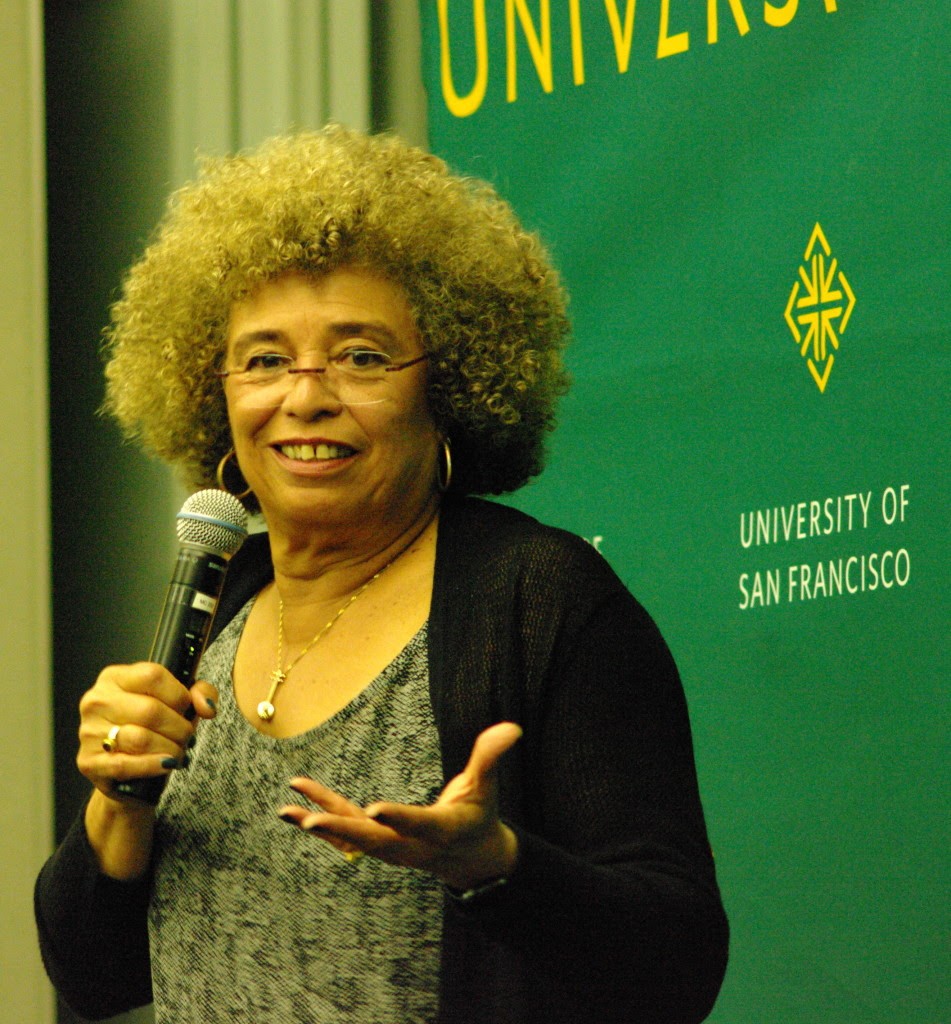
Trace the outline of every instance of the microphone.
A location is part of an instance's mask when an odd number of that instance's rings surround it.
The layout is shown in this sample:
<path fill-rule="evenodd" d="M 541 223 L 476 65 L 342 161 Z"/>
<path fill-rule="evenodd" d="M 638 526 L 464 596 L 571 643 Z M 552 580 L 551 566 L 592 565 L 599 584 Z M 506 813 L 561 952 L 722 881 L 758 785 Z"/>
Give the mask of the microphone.
<path fill-rule="evenodd" d="M 188 498 L 175 519 L 180 548 L 148 660 L 164 666 L 186 687 L 191 686 L 193 674 L 203 653 L 231 556 L 238 550 L 247 536 L 247 513 L 237 498 L 224 490 L 208 489 L 196 492 Z M 157 803 L 166 782 L 165 775 L 151 778 L 117 782 L 115 792 L 153 804 Z"/>

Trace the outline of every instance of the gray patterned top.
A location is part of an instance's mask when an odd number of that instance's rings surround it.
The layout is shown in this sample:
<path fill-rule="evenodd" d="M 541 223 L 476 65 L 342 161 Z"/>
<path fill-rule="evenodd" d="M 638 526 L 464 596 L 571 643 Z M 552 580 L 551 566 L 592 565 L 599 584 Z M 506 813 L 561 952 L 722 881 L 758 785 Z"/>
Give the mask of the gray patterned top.
<path fill-rule="evenodd" d="M 422 1024 L 435 1019 L 441 920 L 441 885 L 430 875 L 389 866 L 369 857 L 352 866 L 333 848 L 277 819 L 276 808 L 295 799 L 287 784 L 294 775 L 311 776 L 363 805 L 377 798 L 422 805 L 433 801 L 441 788 L 439 745 L 428 694 L 427 627 L 423 628 L 373 683 L 330 720 L 301 735 L 285 739 L 266 737 L 248 723 L 235 703 L 230 677 L 239 638 L 251 606 L 250 602 L 206 652 L 200 672 L 220 689 L 219 713 L 214 721 L 200 725 L 189 769 L 173 773 L 159 806 L 156 842 L 156 872 L 149 918 L 156 1020 L 161 1024 L 321 1024 Z"/>

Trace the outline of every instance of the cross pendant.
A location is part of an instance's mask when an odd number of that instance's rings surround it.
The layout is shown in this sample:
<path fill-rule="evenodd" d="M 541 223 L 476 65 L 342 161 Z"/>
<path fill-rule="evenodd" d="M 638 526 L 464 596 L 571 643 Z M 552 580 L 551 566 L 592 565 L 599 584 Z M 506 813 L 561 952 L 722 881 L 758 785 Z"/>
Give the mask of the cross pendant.
<path fill-rule="evenodd" d="M 269 721 L 274 717 L 275 711 L 273 701 L 276 691 L 280 684 L 284 682 L 286 678 L 286 673 L 278 667 L 270 675 L 272 685 L 265 701 L 260 702 L 256 709 L 259 717 L 264 721 Z"/>

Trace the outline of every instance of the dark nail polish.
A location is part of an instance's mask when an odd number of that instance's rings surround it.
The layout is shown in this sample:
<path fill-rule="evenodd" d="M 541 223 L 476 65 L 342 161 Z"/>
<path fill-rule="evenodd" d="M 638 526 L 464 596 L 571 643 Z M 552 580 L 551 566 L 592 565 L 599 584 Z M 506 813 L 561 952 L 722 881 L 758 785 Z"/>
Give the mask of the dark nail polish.
<path fill-rule="evenodd" d="M 170 757 L 165 757 L 161 762 L 162 768 L 173 770 L 179 768 L 179 762 L 176 758 Z"/>
<path fill-rule="evenodd" d="M 215 701 L 211 698 L 205 697 L 207 706 L 213 711 L 217 713 L 217 706 Z"/>
<path fill-rule="evenodd" d="M 281 820 L 292 824 L 296 824 L 297 820 L 292 814 L 288 813 L 279 813 L 278 816 Z"/>
<path fill-rule="evenodd" d="M 197 737 L 193 734 L 188 741 L 187 745 L 189 749 L 193 749 L 197 741 Z"/>

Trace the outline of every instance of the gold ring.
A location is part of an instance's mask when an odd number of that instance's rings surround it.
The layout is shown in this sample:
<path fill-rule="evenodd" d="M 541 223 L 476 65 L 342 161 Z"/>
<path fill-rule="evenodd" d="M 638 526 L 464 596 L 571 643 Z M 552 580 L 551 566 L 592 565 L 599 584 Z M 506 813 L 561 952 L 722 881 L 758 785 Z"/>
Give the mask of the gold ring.
<path fill-rule="evenodd" d="M 343 856 L 349 863 L 354 864 L 356 863 L 365 856 L 364 851 L 357 850 L 355 851 L 351 851 L 343 852 Z"/>
<path fill-rule="evenodd" d="M 118 737 L 121 727 L 118 725 L 113 725 L 106 736 L 102 741 L 102 746 L 103 750 L 109 753 L 115 752 L 118 747 Z"/>

